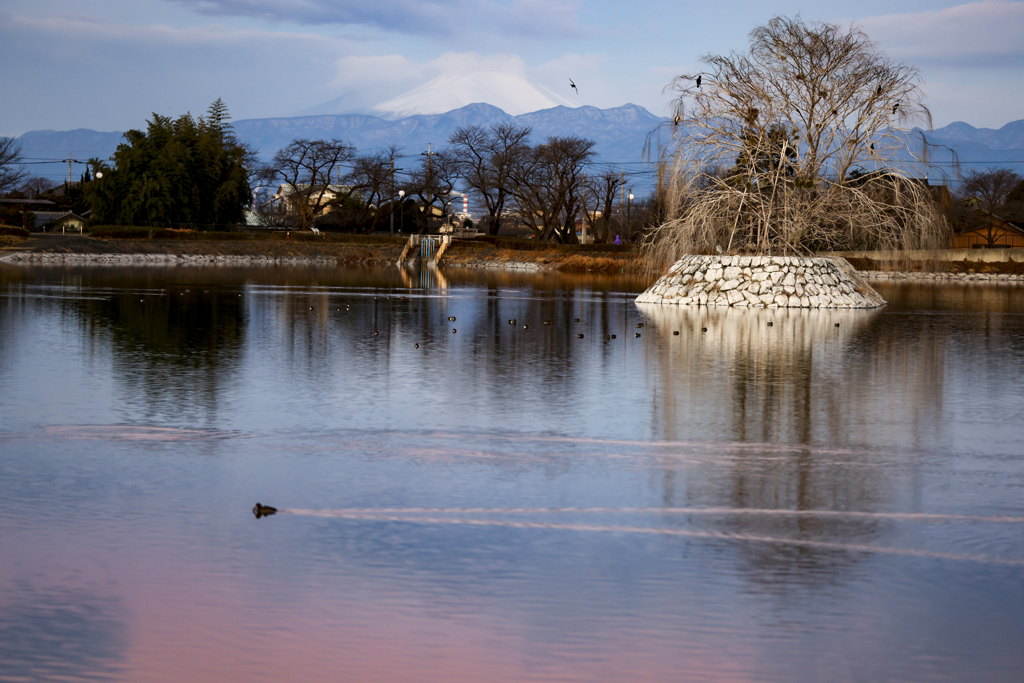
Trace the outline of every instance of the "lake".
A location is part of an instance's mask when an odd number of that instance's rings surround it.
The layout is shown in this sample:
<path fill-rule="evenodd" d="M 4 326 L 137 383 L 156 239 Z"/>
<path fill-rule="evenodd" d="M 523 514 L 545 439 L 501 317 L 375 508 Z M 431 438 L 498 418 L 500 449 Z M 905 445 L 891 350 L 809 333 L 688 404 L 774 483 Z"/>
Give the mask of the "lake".
<path fill-rule="evenodd" d="M 637 306 L 642 283 L 624 278 L 396 269 L 0 267 L 0 681 L 1022 681 L 1024 665 L 1024 289 L 1008 285 L 879 283 L 889 306 L 871 311 L 734 310 Z M 257 501 L 281 511 L 258 520 L 251 511 Z"/>

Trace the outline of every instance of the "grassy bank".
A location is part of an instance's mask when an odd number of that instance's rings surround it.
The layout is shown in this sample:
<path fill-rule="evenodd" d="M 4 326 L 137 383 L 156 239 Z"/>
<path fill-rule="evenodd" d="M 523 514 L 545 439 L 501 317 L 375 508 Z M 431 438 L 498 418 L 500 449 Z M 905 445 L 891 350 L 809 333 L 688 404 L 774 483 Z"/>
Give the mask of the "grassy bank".
<path fill-rule="evenodd" d="M 36 252 L 93 254 L 144 254 L 262 256 L 280 258 L 331 258 L 350 263 L 395 263 L 408 239 L 400 236 L 294 233 L 217 233 L 114 226 L 110 228 L 94 228 L 90 236 L 62 235 L 35 236 L 11 249 Z M 515 264 L 529 264 L 566 273 L 639 273 L 637 254 L 628 247 L 617 245 L 558 245 L 522 239 L 485 237 L 473 240 L 453 240 L 440 261 L 442 266 L 503 267 Z"/>
<path fill-rule="evenodd" d="M 203 232 L 115 226 L 111 228 L 94 228 L 91 236 L 65 235 L 33 235 L 28 238 L 12 234 L 0 235 L 0 252 L 16 251 L 93 254 L 223 255 L 284 258 L 334 259 L 344 263 L 384 264 L 396 262 L 408 238 L 401 236 L 269 232 L 259 233 L 234 232 L 230 233 Z M 524 239 L 497 237 L 483 237 L 471 240 L 454 239 L 441 258 L 441 265 L 455 267 L 500 268 L 530 267 L 567 273 L 624 274 L 655 278 L 658 274 L 649 272 L 639 252 L 627 245 L 559 245 Z M 1020 260 L 995 261 L 887 260 L 846 257 L 856 270 L 916 272 L 1000 274 L 1024 275 L 1024 252 L 1023 248 Z"/>
<path fill-rule="evenodd" d="M 855 269 L 865 271 L 889 271 L 926 273 L 1001 274 L 1024 275 L 1024 248 L 1022 251 L 1020 263 L 1014 260 L 989 262 L 973 261 L 907 260 L 892 261 L 847 257 L 847 259 Z"/>
<path fill-rule="evenodd" d="M 628 246 L 595 244 L 583 245 L 556 245 L 533 240 L 490 238 L 472 240 L 454 240 L 439 261 L 442 266 L 469 267 L 500 267 L 506 264 L 535 264 L 543 268 L 568 273 L 584 273 L 588 272 L 611 274 L 620 273 L 637 274 L 641 272 L 639 255 Z"/>

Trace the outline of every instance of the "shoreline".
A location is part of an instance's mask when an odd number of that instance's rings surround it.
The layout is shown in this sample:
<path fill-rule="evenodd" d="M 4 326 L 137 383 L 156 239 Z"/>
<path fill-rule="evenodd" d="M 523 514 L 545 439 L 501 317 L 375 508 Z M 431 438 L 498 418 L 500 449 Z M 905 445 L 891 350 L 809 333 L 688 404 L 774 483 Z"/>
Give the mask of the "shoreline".
<path fill-rule="evenodd" d="M 13 265 L 146 266 L 182 267 L 195 266 L 303 266 L 355 265 L 376 266 L 396 265 L 402 249 L 399 245 L 322 241 L 237 241 L 103 240 L 81 237 L 67 239 L 35 239 L 24 245 L 10 245 L 0 249 L 0 262 Z M 452 245 L 439 260 L 438 267 L 529 272 L 560 272 L 568 274 L 614 274 L 643 275 L 644 267 L 637 254 L 627 252 L 568 252 L 542 248 L 526 251 L 480 246 Z M 1024 265 L 1010 261 L 1011 267 L 971 262 L 945 262 L 929 264 L 942 270 L 876 270 L 871 262 L 860 264 L 855 257 L 852 264 L 870 267 L 855 271 L 863 278 L 874 281 L 975 282 L 1006 284 L 1024 284 Z"/>

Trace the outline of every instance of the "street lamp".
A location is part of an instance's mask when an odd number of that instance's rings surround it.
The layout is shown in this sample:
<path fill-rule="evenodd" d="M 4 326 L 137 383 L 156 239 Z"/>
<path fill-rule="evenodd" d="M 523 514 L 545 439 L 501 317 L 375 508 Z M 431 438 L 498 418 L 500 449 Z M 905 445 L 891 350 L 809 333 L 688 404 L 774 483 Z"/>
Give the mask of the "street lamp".
<path fill-rule="evenodd" d="M 627 229 L 630 222 L 631 203 L 634 198 L 634 195 L 631 190 L 628 195 L 627 212 Z"/>
<path fill-rule="evenodd" d="M 404 230 L 404 201 L 405 191 L 400 189 L 398 193 L 400 200 L 400 235 Z"/>

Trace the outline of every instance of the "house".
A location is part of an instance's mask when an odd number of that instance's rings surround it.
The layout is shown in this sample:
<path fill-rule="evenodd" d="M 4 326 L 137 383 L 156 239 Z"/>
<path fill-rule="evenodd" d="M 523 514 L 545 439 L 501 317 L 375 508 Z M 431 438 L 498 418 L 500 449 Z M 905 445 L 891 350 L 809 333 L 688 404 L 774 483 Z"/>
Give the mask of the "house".
<path fill-rule="evenodd" d="M 956 249 L 1005 248 L 1024 248 L 1024 223 L 1009 221 L 979 209 L 978 213 L 982 215 L 983 219 L 979 224 L 961 229 L 955 232 L 950 241 L 950 247 Z"/>
<path fill-rule="evenodd" d="M 330 203 L 340 198 L 350 197 L 358 199 L 362 198 L 352 187 L 335 184 L 324 186 L 312 186 L 308 184 L 299 183 L 294 185 L 289 183 L 280 185 L 277 192 L 272 196 L 271 202 L 281 213 L 299 214 L 301 208 L 300 203 L 303 196 L 308 206 L 316 206 L 319 200 L 320 211 L 316 215 L 322 215 L 330 212 L 335 207 Z"/>
<path fill-rule="evenodd" d="M 82 233 L 86 219 L 70 211 L 36 211 L 34 214 L 34 231 L 55 232 L 60 231 L 61 233 L 70 232 Z"/>

